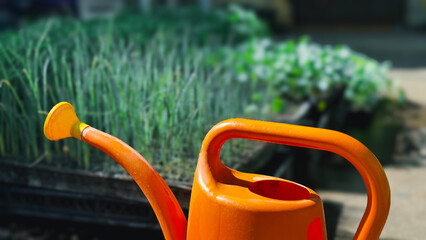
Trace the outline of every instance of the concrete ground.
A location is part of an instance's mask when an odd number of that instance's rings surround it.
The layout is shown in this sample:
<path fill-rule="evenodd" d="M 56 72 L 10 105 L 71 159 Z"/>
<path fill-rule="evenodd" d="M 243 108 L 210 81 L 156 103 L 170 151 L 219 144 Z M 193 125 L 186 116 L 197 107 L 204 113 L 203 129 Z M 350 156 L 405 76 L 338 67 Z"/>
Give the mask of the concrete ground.
<path fill-rule="evenodd" d="M 426 63 L 423 67 L 415 68 L 396 68 L 391 71 L 390 76 L 399 80 L 402 86 L 405 91 L 406 95 L 409 100 L 426 107 Z M 423 56 L 426 61 L 426 52 Z M 424 44 L 426 49 L 426 38 Z M 426 126 L 426 121 L 425 124 Z"/>
<path fill-rule="evenodd" d="M 390 213 L 386 224 L 381 235 L 381 239 L 399 239 L 420 240 L 426 238 L 426 113 L 426 32 L 404 32 L 362 33 L 328 32 L 320 31 L 300 33 L 311 35 L 313 40 L 324 44 L 337 44 L 344 43 L 355 49 L 380 60 L 391 60 L 394 64 L 394 69 L 390 72 L 391 76 L 399 79 L 408 99 L 417 105 L 416 109 L 406 110 L 402 115 L 405 129 L 396 145 L 396 149 L 411 142 L 412 146 L 405 147 L 405 152 L 396 154 L 390 163 L 385 164 L 384 168 L 390 182 L 392 200 Z M 341 240 L 352 239 L 366 206 L 366 194 L 361 178 L 354 168 L 348 165 L 343 167 L 329 165 L 317 170 L 325 172 L 320 175 L 322 184 L 318 186 L 317 191 L 324 201 L 329 239 L 337 239 Z"/>
<path fill-rule="evenodd" d="M 419 166 L 410 166 L 398 165 L 385 167 L 385 171 L 388 177 L 391 188 L 392 203 L 387 223 L 384 228 L 380 239 L 392 240 L 401 239 L 420 240 L 425 238 L 426 234 L 426 205 L 424 200 L 426 199 L 426 189 L 424 185 L 426 181 L 426 164 Z M 327 213 L 334 214 L 337 212 L 337 219 L 334 221 L 336 225 L 327 227 L 334 229 L 334 233 L 329 233 L 330 239 L 347 240 L 352 239 L 364 212 L 367 198 L 365 192 L 345 192 L 326 189 L 319 189 L 318 192 L 324 202 L 326 210 L 326 217 L 328 221 Z M 333 204 L 338 206 L 339 211 L 327 210 L 327 207 L 334 209 Z M 345 182 L 349 187 L 351 182 Z M 356 180 L 362 181 L 360 177 Z"/>

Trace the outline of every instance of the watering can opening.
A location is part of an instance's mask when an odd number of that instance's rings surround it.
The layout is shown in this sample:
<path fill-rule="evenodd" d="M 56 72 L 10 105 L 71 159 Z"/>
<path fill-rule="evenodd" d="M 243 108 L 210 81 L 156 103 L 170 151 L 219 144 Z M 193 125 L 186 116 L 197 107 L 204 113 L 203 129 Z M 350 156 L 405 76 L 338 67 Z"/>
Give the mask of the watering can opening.
<path fill-rule="evenodd" d="M 288 201 L 303 200 L 308 199 L 312 195 L 307 188 L 303 186 L 289 181 L 281 180 L 262 180 L 251 183 L 249 187 L 249 190 L 254 193 L 264 197 L 279 200 L 284 200 Z"/>

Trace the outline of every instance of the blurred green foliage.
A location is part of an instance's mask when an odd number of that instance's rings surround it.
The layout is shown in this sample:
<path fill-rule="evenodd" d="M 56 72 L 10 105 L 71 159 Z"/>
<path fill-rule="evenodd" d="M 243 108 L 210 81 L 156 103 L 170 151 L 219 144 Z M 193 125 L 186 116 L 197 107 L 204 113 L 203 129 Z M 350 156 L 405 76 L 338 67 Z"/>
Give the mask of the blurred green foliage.
<path fill-rule="evenodd" d="M 275 42 L 270 39 L 254 39 L 235 48 L 224 50 L 221 57 L 231 59 L 237 79 L 241 82 L 252 81 L 261 81 L 274 87 L 277 93 L 282 99 L 297 102 L 312 100 L 319 102 L 318 108 L 320 111 L 326 109 L 325 101 L 338 91 L 343 91 L 342 100 L 347 102 L 350 111 L 371 111 L 383 100 L 397 97 L 398 101 L 404 101 L 404 95 L 397 82 L 387 75 L 391 64 L 387 62 L 382 63 L 352 50 L 346 46 L 321 46 L 310 41 L 306 36 L 295 41 L 291 40 L 280 42 Z M 272 105 L 274 110 L 282 110 L 281 103 L 274 99 Z"/>
<path fill-rule="evenodd" d="M 271 111 L 280 112 L 285 111 L 287 102 L 317 101 L 318 111 L 327 110 L 327 99 L 339 91 L 343 91 L 342 100 L 347 101 L 349 109 L 368 111 L 372 110 L 397 87 L 387 75 L 390 64 L 375 61 L 344 46 L 321 46 L 303 38 L 296 41 L 275 41 L 269 37 L 269 31 L 265 23 L 252 12 L 234 5 L 226 9 L 217 9 L 207 13 L 195 7 L 173 9 L 155 8 L 151 13 L 142 15 L 130 9 L 113 19 L 83 22 L 70 18 L 55 18 L 42 20 L 16 31 L 10 31 L 0 34 L 0 157 L 23 158 L 23 162 L 31 164 L 34 159 L 47 159 L 52 165 L 54 157 L 69 159 L 66 164 L 78 168 L 114 173 L 116 164 L 110 164 L 86 146 L 76 141 L 48 142 L 41 131 L 48 110 L 59 101 L 69 101 L 74 105 L 81 119 L 126 141 L 144 155 L 167 179 L 186 180 L 191 179 L 195 166 L 195 161 L 204 135 L 216 123 L 229 117 L 240 117 L 268 119 Z M 239 144 L 225 147 L 224 154 L 242 153 L 245 147 Z M 231 163 L 239 160 L 230 156 Z"/>

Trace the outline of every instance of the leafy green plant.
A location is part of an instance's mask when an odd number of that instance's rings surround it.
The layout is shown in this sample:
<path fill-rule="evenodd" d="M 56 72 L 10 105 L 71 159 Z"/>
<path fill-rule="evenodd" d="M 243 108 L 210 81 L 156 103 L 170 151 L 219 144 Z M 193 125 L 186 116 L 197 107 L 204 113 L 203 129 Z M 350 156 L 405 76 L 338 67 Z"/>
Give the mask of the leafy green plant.
<path fill-rule="evenodd" d="M 375 60 L 356 52 L 345 46 L 322 46 L 311 42 L 306 38 L 302 38 L 297 41 L 287 41 L 275 43 L 268 39 L 258 40 L 253 40 L 248 43 L 243 43 L 236 52 L 231 50 L 225 52 L 234 64 L 234 70 L 240 82 L 253 81 L 262 81 L 266 84 L 272 84 L 282 99 L 296 102 L 309 101 L 316 101 L 320 111 L 327 108 L 325 101 L 342 91 L 342 99 L 348 103 L 349 108 L 355 111 L 369 111 L 378 105 L 380 101 L 389 97 L 389 93 L 394 92 L 398 87 L 395 81 L 386 75 L 390 67 L 390 63 L 380 63 Z M 276 110 L 280 110 L 282 104 L 276 98 L 272 104 Z M 401 94 L 402 90 L 396 90 Z"/>

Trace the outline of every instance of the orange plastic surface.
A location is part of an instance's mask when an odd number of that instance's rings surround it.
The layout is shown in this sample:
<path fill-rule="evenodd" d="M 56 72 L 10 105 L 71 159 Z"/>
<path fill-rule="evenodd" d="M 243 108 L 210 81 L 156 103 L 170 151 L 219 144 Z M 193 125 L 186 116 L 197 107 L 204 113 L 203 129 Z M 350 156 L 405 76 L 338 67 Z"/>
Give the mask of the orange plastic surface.
<path fill-rule="evenodd" d="M 188 239 L 313 239 L 326 239 L 322 205 L 318 196 L 311 190 L 306 188 L 309 192 L 309 198 L 303 189 L 295 187 L 287 188 L 292 184 L 287 183 L 279 185 L 280 181 L 287 181 L 261 175 L 242 173 L 228 168 L 222 164 L 219 157 L 221 146 L 228 140 L 232 138 L 241 138 L 323 150 L 333 152 L 342 156 L 352 163 L 360 173 L 365 183 L 368 196 L 367 208 L 355 235 L 354 239 L 378 239 L 387 218 L 390 206 L 390 190 L 387 178 L 378 160 L 363 144 L 351 137 L 342 133 L 330 130 L 276 123 L 242 119 L 231 119 L 220 123 L 211 129 L 204 139 L 194 181 L 191 199 L 188 226 Z M 299 199 L 286 199 L 286 194 L 273 193 L 274 186 L 253 186 L 262 180 L 276 181 L 275 186 L 276 190 L 290 191 L 298 195 Z M 261 188 L 253 191 L 256 187 Z"/>
<path fill-rule="evenodd" d="M 91 127 L 87 127 L 82 134 L 82 140 L 101 150 L 106 153 L 118 162 L 129 173 L 139 186 L 151 204 L 162 228 L 166 240 L 182 240 L 186 239 L 186 232 L 187 222 L 179 203 L 166 183 L 158 173 L 139 153 L 122 141 L 108 134 Z"/>

